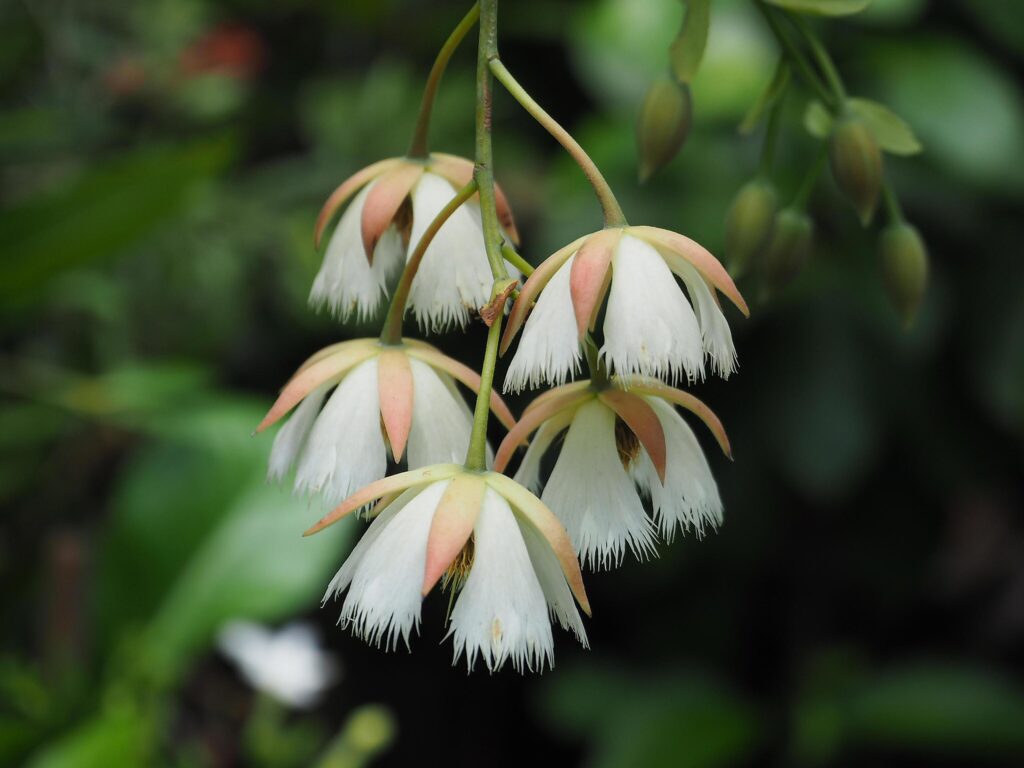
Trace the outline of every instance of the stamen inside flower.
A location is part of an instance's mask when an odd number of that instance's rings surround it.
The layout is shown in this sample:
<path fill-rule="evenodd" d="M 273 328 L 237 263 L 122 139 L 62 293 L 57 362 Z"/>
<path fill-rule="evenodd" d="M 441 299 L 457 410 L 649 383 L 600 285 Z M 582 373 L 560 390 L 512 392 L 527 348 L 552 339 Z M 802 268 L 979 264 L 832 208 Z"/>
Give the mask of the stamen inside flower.
<path fill-rule="evenodd" d="M 473 565 L 475 549 L 474 539 L 472 535 L 450 565 L 442 577 L 442 590 L 451 589 L 453 593 L 460 590 L 465 582 Z"/>
<path fill-rule="evenodd" d="M 640 442 L 636 435 L 620 417 L 616 416 L 615 421 L 614 431 L 616 446 L 620 460 L 624 468 L 628 470 L 633 462 L 638 458 L 641 446 Z"/>
<path fill-rule="evenodd" d="M 410 240 L 411 232 L 413 221 L 413 209 L 411 196 L 407 196 L 400 206 L 392 221 L 392 225 L 396 228 L 402 239 L 404 248 L 408 248 Z"/>

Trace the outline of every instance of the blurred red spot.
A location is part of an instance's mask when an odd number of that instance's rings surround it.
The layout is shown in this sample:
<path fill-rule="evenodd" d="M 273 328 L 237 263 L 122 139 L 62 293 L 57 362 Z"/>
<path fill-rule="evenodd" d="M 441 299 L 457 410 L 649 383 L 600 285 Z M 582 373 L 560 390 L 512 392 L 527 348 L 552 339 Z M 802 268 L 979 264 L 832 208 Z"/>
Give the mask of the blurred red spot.
<path fill-rule="evenodd" d="M 259 72 L 265 62 L 265 45 L 259 34 L 251 28 L 238 24 L 221 24 L 212 29 L 181 52 L 179 62 L 182 73 L 187 77 L 208 73 L 217 73 L 240 79 L 247 79 Z"/>

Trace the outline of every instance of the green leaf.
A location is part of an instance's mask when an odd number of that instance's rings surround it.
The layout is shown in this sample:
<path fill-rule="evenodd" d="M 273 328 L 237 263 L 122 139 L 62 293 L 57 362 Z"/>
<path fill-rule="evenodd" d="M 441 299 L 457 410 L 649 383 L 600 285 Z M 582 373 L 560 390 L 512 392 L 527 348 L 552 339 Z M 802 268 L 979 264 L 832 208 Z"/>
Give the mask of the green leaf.
<path fill-rule="evenodd" d="M 849 98 L 846 105 L 850 111 L 862 118 L 871 130 L 882 149 L 895 155 L 913 155 L 922 151 L 922 147 L 909 124 L 889 108 L 881 103 L 861 98 Z"/>
<path fill-rule="evenodd" d="M 771 79 L 759 95 L 744 117 L 739 127 L 739 134 L 746 135 L 751 133 L 764 116 L 776 103 L 784 93 L 790 80 L 791 70 L 785 60 L 780 58 Z"/>
<path fill-rule="evenodd" d="M 710 23 L 710 0 L 686 0 L 686 13 L 680 33 L 670 48 L 670 63 L 673 74 L 680 83 L 690 83 L 699 70 L 706 46 Z"/>
<path fill-rule="evenodd" d="M 103 549 L 99 604 L 107 641 L 114 643 L 134 626 L 145 626 L 139 658 L 156 680 L 172 681 L 195 652 L 205 647 L 222 624 L 233 617 L 275 622 L 301 608 L 315 608 L 332 572 L 342 561 L 346 540 L 357 524 L 341 524 L 311 539 L 301 534 L 323 511 L 282 485 L 266 483 L 265 475 L 271 435 L 251 435 L 264 409 L 246 400 L 208 397 L 207 402 L 152 422 L 149 428 L 152 438 L 127 467 L 115 494 L 108 533 Z"/>
<path fill-rule="evenodd" d="M 803 122 L 806 130 L 814 137 L 820 139 L 826 139 L 831 133 L 834 121 L 832 114 L 819 100 L 812 100 L 808 104 L 804 113 Z"/>
<path fill-rule="evenodd" d="M 76 180 L 58 190 L 47 192 L 6 210 L 0 217 L 0 250 L 6 255 L 0 263 L 0 302 L 8 306 L 25 304 L 35 298 L 46 283 L 65 270 L 113 257 L 175 215 L 198 184 L 209 179 L 226 166 L 232 153 L 233 143 L 224 138 L 180 146 L 149 147 L 124 153 L 104 166 L 87 171 Z"/>
<path fill-rule="evenodd" d="M 871 0 L 765 0 L 765 2 L 790 11 L 800 13 L 825 16 L 843 16 L 857 13 L 870 6 Z"/>
<path fill-rule="evenodd" d="M 154 724 L 147 716 L 134 707 L 122 705 L 112 709 L 85 723 L 45 748 L 28 762 L 27 768 L 107 768 L 120 765 L 142 766 L 151 764 L 155 743 Z"/>

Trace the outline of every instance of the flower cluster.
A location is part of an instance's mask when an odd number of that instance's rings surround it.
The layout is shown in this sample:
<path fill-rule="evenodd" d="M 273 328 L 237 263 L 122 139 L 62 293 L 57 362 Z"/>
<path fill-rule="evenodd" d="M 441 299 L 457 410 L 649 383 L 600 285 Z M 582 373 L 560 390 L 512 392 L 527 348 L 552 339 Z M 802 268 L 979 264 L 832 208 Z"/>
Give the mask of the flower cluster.
<path fill-rule="evenodd" d="M 265 429 L 290 414 L 273 441 L 269 473 L 275 479 L 294 471 L 294 487 L 334 507 L 307 534 L 356 514 L 372 522 L 328 587 L 325 599 L 341 600 L 340 623 L 370 642 L 393 650 L 419 629 L 423 599 L 435 589 L 450 591 L 449 630 L 456 659 L 496 670 L 509 661 L 519 671 L 553 665 L 552 619 L 588 645 L 579 610 L 590 615 L 580 564 L 593 569 L 615 567 L 628 550 L 642 559 L 681 531 L 700 535 L 723 520 L 720 495 L 700 443 L 677 407 L 698 416 L 729 456 L 729 442 L 717 416 L 678 384 L 702 379 L 709 371 L 726 378 L 736 370 L 736 351 L 719 293 L 745 314 L 748 307 L 721 263 L 694 241 L 668 230 L 628 225 L 605 180 L 574 139 L 531 99 L 497 59 L 495 2 L 484 0 L 463 20 L 434 66 L 411 156 L 377 162 L 347 180 L 330 196 L 316 225 L 317 243 L 337 218 L 309 299 L 314 306 L 328 306 L 341 317 L 371 317 L 386 299 L 390 304 L 380 338 L 343 341 L 314 354 L 296 371 L 258 429 Z M 557 251 L 535 270 L 512 249 L 520 240 L 507 200 L 491 176 L 491 79 L 499 81 L 569 151 L 586 172 L 605 212 L 605 227 Z M 476 162 L 426 151 L 422 126 L 447 55 L 479 17 L 481 32 Z M 402 319 L 408 311 L 428 333 L 481 318 L 490 328 L 480 374 L 422 341 L 402 337 Z M 518 421 L 493 388 L 497 360 L 520 336 L 503 384 L 506 392 L 554 384 L 527 407 Z M 487 424 L 492 411 L 508 432 L 495 453 L 487 444 Z M 511 460 L 532 437 L 513 477 L 506 475 Z M 545 479 L 541 459 L 555 452 L 558 459 Z M 474 411 L 463 398 L 458 383 L 476 395 Z M 587 369 L 590 377 L 567 383 Z"/>

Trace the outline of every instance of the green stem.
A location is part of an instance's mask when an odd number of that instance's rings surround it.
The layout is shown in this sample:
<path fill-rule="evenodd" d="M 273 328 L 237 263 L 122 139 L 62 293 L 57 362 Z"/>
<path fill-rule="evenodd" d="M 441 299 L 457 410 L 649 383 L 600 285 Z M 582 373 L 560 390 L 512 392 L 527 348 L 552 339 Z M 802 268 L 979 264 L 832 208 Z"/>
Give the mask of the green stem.
<path fill-rule="evenodd" d="M 805 210 L 818 178 L 823 169 L 828 156 L 828 145 L 824 141 L 820 146 L 817 154 L 812 164 L 803 178 L 793 201 L 792 207 L 801 210 Z"/>
<path fill-rule="evenodd" d="M 585 357 L 590 374 L 591 387 L 600 390 L 608 387 L 610 378 L 606 367 L 600 357 L 598 346 L 589 331 L 584 338 L 584 351 Z"/>
<path fill-rule="evenodd" d="M 885 179 L 883 183 L 883 198 L 891 223 L 895 224 L 899 224 L 905 221 L 904 215 L 897 195 L 888 179 Z"/>
<path fill-rule="evenodd" d="M 831 91 L 824 85 L 804 54 L 793 42 L 780 24 L 774 10 L 768 7 L 760 0 L 755 0 L 755 6 L 760 10 L 773 34 L 786 56 L 808 86 L 833 113 L 837 108 L 835 97 Z"/>
<path fill-rule="evenodd" d="M 531 116 L 555 138 L 580 167 L 594 190 L 602 209 L 606 227 L 621 227 L 627 224 L 624 214 L 608 183 L 596 165 L 575 138 L 541 107 L 515 79 L 499 59 L 495 57 L 490 62 L 490 68 L 494 76 Z"/>
<path fill-rule="evenodd" d="M 486 252 L 495 283 L 491 298 L 500 295 L 502 287 L 508 279 L 501 248 L 503 238 L 497 212 L 494 184 L 492 142 L 491 138 L 493 85 L 489 62 L 497 58 L 497 0 L 480 0 L 480 32 L 478 54 L 476 108 L 476 140 L 474 177 L 479 190 L 482 226 Z M 481 374 L 481 382 L 476 401 L 471 437 L 465 464 L 469 470 L 483 471 L 486 467 L 487 428 L 490 409 L 490 402 L 504 312 L 499 312 L 489 330 Z"/>
<path fill-rule="evenodd" d="M 794 15 L 789 15 L 790 20 L 807 43 L 821 71 L 822 71 L 840 106 L 846 101 L 846 90 L 834 62 L 818 36 L 804 20 Z"/>
<path fill-rule="evenodd" d="M 535 269 L 533 265 L 528 262 L 511 247 L 506 244 L 502 245 L 501 252 L 505 261 L 513 265 L 527 278 L 532 274 Z"/>
<path fill-rule="evenodd" d="M 427 80 L 413 137 L 407 155 L 413 158 L 424 158 L 428 156 L 427 144 L 429 128 L 433 106 L 439 85 L 448 63 L 457 48 L 479 18 L 480 8 L 477 2 L 471 9 L 453 31 L 438 53 Z"/>
<path fill-rule="evenodd" d="M 381 344 L 393 345 L 401 343 L 402 335 L 402 325 L 409 294 L 415 277 L 426 250 L 440 229 L 453 213 L 477 192 L 477 182 L 473 178 L 440 211 L 427 227 L 406 264 L 392 298 L 380 337 Z"/>
<path fill-rule="evenodd" d="M 760 161 L 760 175 L 766 178 L 770 176 L 774 165 L 780 124 L 783 98 L 781 96 L 775 102 L 770 109 L 763 143 Z"/>

